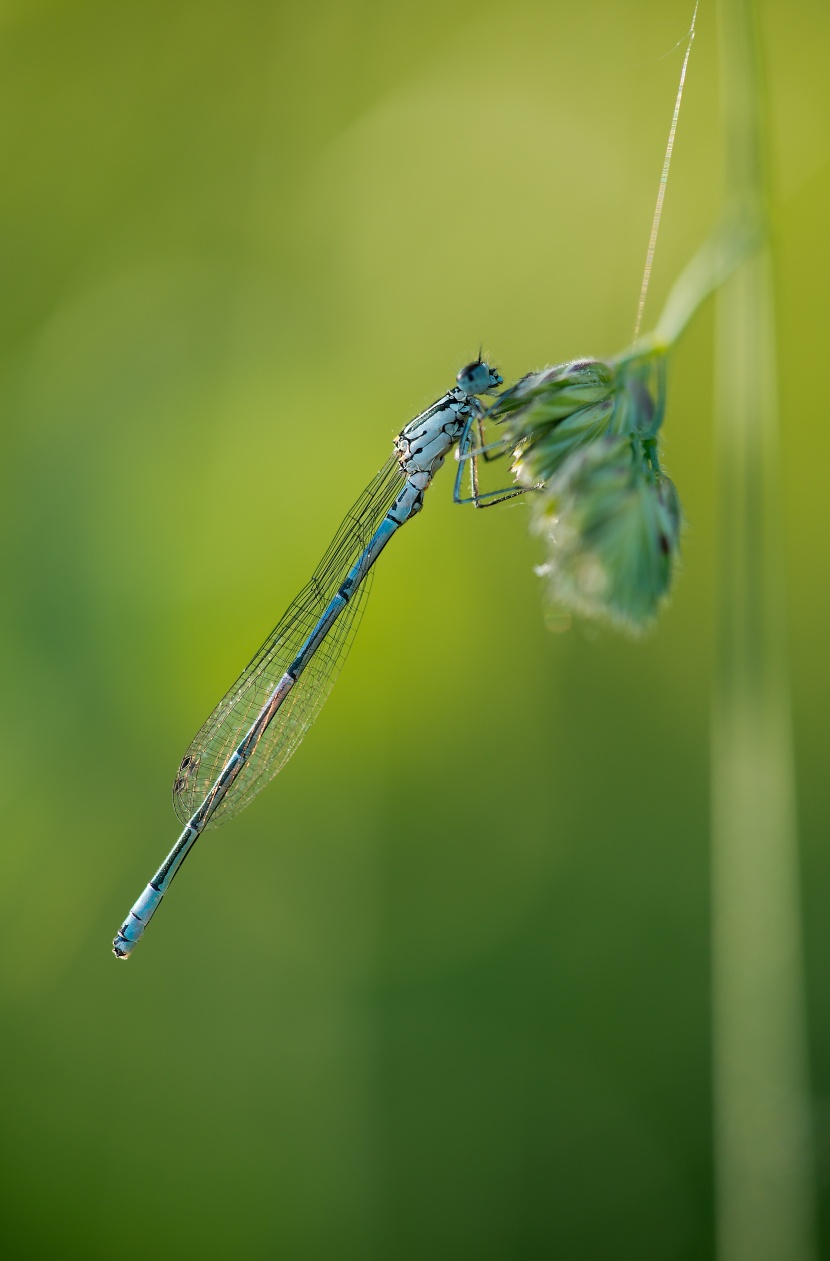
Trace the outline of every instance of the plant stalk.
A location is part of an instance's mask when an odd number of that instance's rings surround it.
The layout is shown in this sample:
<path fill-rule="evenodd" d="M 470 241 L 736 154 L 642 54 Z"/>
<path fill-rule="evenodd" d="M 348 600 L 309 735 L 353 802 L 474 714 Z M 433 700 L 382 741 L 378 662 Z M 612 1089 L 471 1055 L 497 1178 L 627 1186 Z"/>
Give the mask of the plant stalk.
<path fill-rule="evenodd" d="M 721 0 L 721 54 L 728 188 L 733 215 L 751 225 L 761 225 L 761 245 L 724 284 L 717 297 L 715 447 L 718 555 L 716 652 L 712 720 L 712 925 L 714 1114 L 718 1261 L 811 1261 L 815 1258 L 813 1180 L 809 1138 L 806 1041 L 794 767 L 785 622 L 786 608 L 782 560 L 775 333 L 771 246 L 767 225 L 758 22 L 755 0 Z"/>

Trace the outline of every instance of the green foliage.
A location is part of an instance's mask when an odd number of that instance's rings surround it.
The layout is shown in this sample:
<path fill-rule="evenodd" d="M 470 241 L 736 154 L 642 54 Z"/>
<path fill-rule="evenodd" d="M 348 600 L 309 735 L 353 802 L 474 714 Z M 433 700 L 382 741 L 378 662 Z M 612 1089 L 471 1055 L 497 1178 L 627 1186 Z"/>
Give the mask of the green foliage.
<path fill-rule="evenodd" d="M 606 435 L 569 458 L 539 496 L 534 514 L 534 527 L 548 542 L 548 562 L 540 569 L 547 581 L 549 595 L 554 604 L 570 608 L 584 616 L 638 631 L 653 619 L 670 586 L 678 557 L 681 519 L 680 501 L 673 483 L 650 464 L 644 453 L 644 443 L 625 437 Z"/>
<path fill-rule="evenodd" d="M 755 215 L 731 207 L 674 283 L 654 331 L 611 360 L 583 358 L 529 373 L 503 393 L 488 412 L 488 420 L 504 426 L 504 438 L 491 445 L 513 453 L 512 472 L 520 485 L 535 490 L 532 529 L 546 539 L 549 554 L 540 571 L 547 579 L 547 594 L 553 605 L 634 633 L 647 628 L 670 593 L 679 558 L 682 511 L 676 488 L 661 469 L 658 442 L 665 411 L 667 356 L 697 311 L 759 244 L 759 223 Z"/>
<path fill-rule="evenodd" d="M 547 594 L 553 604 L 598 621 L 605 621 L 635 633 L 650 624 L 669 591 L 678 560 L 682 512 L 676 489 L 659 467 L 658 434 L 664 414 L 665 357 L 654 347 L 610 360 L 582 359 L 529 374 L 501 396 L 488 415 L 506 425 L 505 445 L 513 450 L 512 472 L 522 485 L 534 490 L 532 528 L 546 540 L 548 556 L 540 571 L 547 580 Z"/>

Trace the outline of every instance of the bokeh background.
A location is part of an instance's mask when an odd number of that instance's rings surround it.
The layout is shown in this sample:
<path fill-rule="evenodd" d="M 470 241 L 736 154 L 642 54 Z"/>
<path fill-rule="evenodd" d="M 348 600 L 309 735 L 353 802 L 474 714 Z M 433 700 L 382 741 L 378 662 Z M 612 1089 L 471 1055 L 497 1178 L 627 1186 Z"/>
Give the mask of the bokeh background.
<path fill-rule="evenodd" d="M 361 632 L 333 697 L 291 765 L 240 819 L 206 836 L 129 965 L 109 954 L 113 932 L 178 833 L 168 793 L 190 736 L 308 577 L 340 520 L 408 418 L 445 390 L 481 344 L 507 378 L 582 353 L 614 353 L 628 343 L 680 62 L 691 2 L 345 2 L 27 0 L 0 8 L 2 520 L 2 891 L 2 1209 L 6 1256 L 93 1260 L 150 1248 L 154 1257 L 364 1261 L 533 1258 L 700 1261 L 713 1255 L 709 982 L 708 735 L 713 616 L 712 317 L 703 311 L 672 360 L 665 457 L 688 511 L 684 567 L 673 604 L 647 639 L 545 629 L 523 503 L 480 513 L 452 506 L 448 470 L 437 479 L 423 514 L 384 555 Z M 782 393 L 781 528 L 786 547 L 800 805 L 813 1108 L 822 1192 L 830 1174 L 827 781 L 828 643 L 826 331 L 830 253 L 830 12 L 823 0 L 762 4 L 768 61 Z M 722 183 L 715 6 L 702 4 L 648 308 L 650 317 L 719 212 Z"/>

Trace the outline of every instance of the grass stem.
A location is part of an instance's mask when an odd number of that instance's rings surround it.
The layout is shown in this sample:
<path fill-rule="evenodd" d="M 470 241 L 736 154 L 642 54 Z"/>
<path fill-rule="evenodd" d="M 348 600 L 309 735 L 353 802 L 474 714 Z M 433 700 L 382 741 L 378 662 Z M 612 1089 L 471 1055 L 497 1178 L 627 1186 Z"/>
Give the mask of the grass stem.
<path fill-rule="evenodd" d="M 810 1157 L 795 790 L 785 626 L 785 598 L 781 552 L 775 326 L 770 240 L 764 225 L 761 246 L 736 269 L 717 294 L 715 459 L 718 532 L 717 633 L 712 722 L 713 1054 L 718 1261 L 810 1261 L 814 1258 L 812 1169 Z M 737 216 L 752 224 L 766 224 L 759 38 L 755 0 L 721 0 L 722 71 L 729 195 Z"/>

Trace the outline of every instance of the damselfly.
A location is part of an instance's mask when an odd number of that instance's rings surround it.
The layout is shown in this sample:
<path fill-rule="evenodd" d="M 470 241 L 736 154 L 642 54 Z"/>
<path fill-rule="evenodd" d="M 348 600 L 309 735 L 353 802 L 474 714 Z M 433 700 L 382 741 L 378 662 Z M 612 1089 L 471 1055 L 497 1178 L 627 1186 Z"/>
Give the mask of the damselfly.
<path fill-rule="evenodd" d="M 345 660 L 367 597 L 374 562 L 396 531 L 420 511 L 426 490 L 452 447 L 472 469 L 472 497 L 463 499 L 460 492 L 463 465 L 460 461 L 453 494 L 456 502 L 485 506 L 522 492 L 514 488 L 479 493 L 477 455 L 485 445 L 481 429 L 484 410 L 478 397 L 492 393 L 503 382 L 500 374 L 479 358 L 458 372 L 457 385 L 405 426 L 395 441 L 393 454 L 350 510 L 306 588 L 302 590 L 246 668 L 197 733 L 180 764 L 173 787 L 174 810 L 185 827 L 172 850 L 132 908 L 114 940 L 113 951 L 120 958 L 128 958 L 200 833 L 239 813 L 287 762 L 321 709 Z"/>

